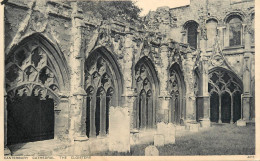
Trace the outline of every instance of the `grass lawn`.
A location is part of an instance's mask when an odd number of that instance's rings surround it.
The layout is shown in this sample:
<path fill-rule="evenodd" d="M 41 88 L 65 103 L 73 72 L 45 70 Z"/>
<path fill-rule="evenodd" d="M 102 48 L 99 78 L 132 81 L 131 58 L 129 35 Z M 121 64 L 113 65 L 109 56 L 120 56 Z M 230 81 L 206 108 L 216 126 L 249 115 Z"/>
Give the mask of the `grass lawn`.
<path fill-rule="evenodd" d="M 249 124 L 245 127 L 238 127 L 234 124 L 215 124 L 208 129 L 200 130 L 199 132 L 193 133 L 187 131 L 180 134 L 176 133 L 176 144 L 168 144 L 162 147 L 158 147 L 159 153 L 160 156 L 164 156 L 171 155 L 175 156 L 182 155 L 255 155 L 255 124 Z M 150 144 L 145 144 L 141 145 L 136 145 L 131 147 L 130 153 L 105 152 L 100 153 L 95 155 L 116 155 L 139 156 L 144 156 L 145 148 Z"/>

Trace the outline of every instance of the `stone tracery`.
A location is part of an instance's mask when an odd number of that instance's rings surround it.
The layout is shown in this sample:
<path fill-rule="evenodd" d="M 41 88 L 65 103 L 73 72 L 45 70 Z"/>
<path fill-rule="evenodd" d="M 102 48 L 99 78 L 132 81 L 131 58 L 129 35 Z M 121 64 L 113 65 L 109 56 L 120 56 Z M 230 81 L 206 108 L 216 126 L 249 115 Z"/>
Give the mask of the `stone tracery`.
<path fill-rule="evenodd" d="M 219 69 L 215 70 L 209 74 L 209 86 L 208 90 L 211 95 L 211 119 L 212 121 L 223 122 L 235 122 L 239 119 L 241 118 L 241 109 L 240 104 L 239 106 L 241 100 L 242 88 L 240 84 L 239 85 L 239 80 L 233 76 L 230 72 L 225 71 L 225 70 L 224 70 Z M 218 100 L 218 102 L 212 103 L 213 99 Z M 226 104 L 223 104 L 224 100 Z"/>

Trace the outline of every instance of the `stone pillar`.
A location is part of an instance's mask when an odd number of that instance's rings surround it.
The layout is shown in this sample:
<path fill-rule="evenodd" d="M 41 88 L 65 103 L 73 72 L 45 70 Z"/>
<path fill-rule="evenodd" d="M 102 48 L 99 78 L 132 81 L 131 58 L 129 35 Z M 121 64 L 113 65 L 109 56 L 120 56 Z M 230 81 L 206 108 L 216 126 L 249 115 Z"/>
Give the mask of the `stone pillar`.
<path fill-rule="evenodd" d="M 134 91 L 132 87 L 133 83 L 133 77 L 132 75 L 134 70 L 133 59 L 133 47 L 134 49 L 133 42 L 133 36 L 131 32 L 127 33 L 125 37 L 124 48 L 124 55 L 122 67 L 123 72 L 122 70 L 124 81 L 124 87 L 122 96 L 123 98 L 123 102 L 122 104 L 124 108 L 128 108 L 129 113 L 130 111 L 130 116 L 134 116 L 132 117 L 130 117 L 130 128 L 132 129 L 136 127 L 135 122 L 137 118 L 136 117 L 136 109 L 134 109 L 135 105 L 136 95 L 135 97 Z M 129 30 L 128 28 L 125 30 Z"/>
<path fill-rule="evenodd" d="M 171 110 L 169 104 L 171 96 L 170 95 L 167 87 L 167 83 L 169 78 L 168 79 L 169 61 L 169 54 L 168 45 L 167 43 L 163 43 L 160 47 L 161 53 L 162 64 L 161 68 L 160 79 L 160 89 L 161 89 L 160 93 L 160 97 L 162 101 L 161 103 L 162 107 L 162 112 L 164 116 L 163 121 L 167 123 L 169 122 L 170 114 L 169 116 Z"/>
<path fill-rule="evenodd" d="M 208 84 L 209 80 L 208 75 L 208 62 L 209 58 L 206 53 L 207 44 L 206 40 L 202 39 L 201 42 L 201 60 L 200 64 L 201 68 L 201 88 L 202 92 L 200 92 L 201 94 L 202 95 L 198 97 L 198 101 L 201 102 L 197 104 L 201 106 L 202 106 L 203 112 L 203 119 L 200 120 L 201 126 L 204 127 L 210 127 L 210 103 L 208 89 Z"/>
<path fill-rule="evenodd" d="M 252 96 L 251 95 L 251 69 L 252 59 L 251 61 L 252 54 L 250 50 L 251 48 L 251 41 L 250 34 L 249 32 L 245 32 L 245 46 L 244 53 L 243 72 L 243 87 L 242 102 L 241 119 L 237 121 L 238 125 L 242 125 L 245 126 L 246 124 L 250 119 L 251 100 Z"/>
<path fill-rule="evenodd" d="M 68 138 L 67 132 L 68 132 L 69 125 L 69 121 L 68 120 L 70 111 L 69 110 L 69 98 L 68 91 L 64 92 L 63 91 L 61 95 L 60 93 L 60 100 L 59 104 L 54 110 L 55 120 L 54 133 L 54 137 L 55 139 L 59 139 Z"/>
<path fill-rule="evenodd" d="M 83 132 L 83 130 L 85 126 L 85 122 L 82 118 L 83 114 L 83 107 L 85 107 L 84 101 L 85 99 L 86 94 L 84 88 L 83 90 L 84 78 L 84 53 L 82 49 L 83 48 L 82 43 L 84 41 L 82 37 L 82 27 L 84 27 L 84 24 L 82 20 L 83 18 L 78 12 L 77 2 L 75 2 L 71 5 L 73 6 L 72 23 L 72 40 L 71 38 L 72 43 L 70 59 L 71 80 L 70 83 L 71 88 L 70 99 L 70 124 L 69 133 L 72 144 L 74 141 L 78 141 L 82 142 L 83 140 L 87 140 L 87 136 Z"/>
<path fill-rule="evenodd" d="M 187 59 L 185 65 L 186 66 L 185 69 L 186 77 L 185 75 L 186 89 L 186 123 L 195 123 L 196 121 L 196 105 L 195 101 L 194 84 L 195 82 L 193 70 L 194 63 L 193 58 L 193 54 L 189 50 L 187 54 Z"/>
<path fill-rule="evenodd" d="M 4 93 L 4 155 L 11 155 L 11 153 L 9 149 L 6 145 L 7 145 L 7 100 L 6 102 L 7 94 L 5 90 Z"/>
<path fill-rule="evenodd" d="M 133 40 L 133 35 L 131 33 L 127 33 L 126 37 L 125 35 L 124 53 L 123 64 L 121 64 L 123 69 L 122 68 L 123 72 L 124 84 L 123 96 L 126 97 L 130 94 L 131 96 L 132 94 L 132 72 L 134 67 L 133 66 Z"/>

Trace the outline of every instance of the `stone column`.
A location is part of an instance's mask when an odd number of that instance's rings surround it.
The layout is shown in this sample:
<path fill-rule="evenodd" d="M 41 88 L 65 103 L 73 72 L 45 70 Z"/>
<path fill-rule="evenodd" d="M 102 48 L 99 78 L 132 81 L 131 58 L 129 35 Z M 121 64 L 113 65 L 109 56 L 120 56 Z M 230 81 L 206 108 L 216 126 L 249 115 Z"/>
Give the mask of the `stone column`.
<path fill-rule="evenodd" d="M 171 111 L 169 103 L 170 101 L 171 96 L 170 95 L 167 87 L 167 83 L 169 78 L 168 79 L 169 61 L 169 56 L 168 44 L 166 43 L 162 43 L 160 47 L 161 53 L 162 64 L 161 69 L 161 73 L 159 74 L 160 78 L 160 89 L 161 89 L 160 93 L 160 97 L 162 101 L 162 113 L 164 116 L 163 121 L 164 119 L 164 122 L 168 123 L 169 121 Z"/>
<path fill-rule="evenodd" d="M 130 118 L 130 127 L 131 129 L 135 128 L 135 120 L 133 119 L 137 119 L 135 113 L 136 115 L 136 112 L 134 108 L 135 106 L 134 102 L 135 104 L 136 97 L 134 93 L 134 91 L 132 87 L 134 79 L 133 75 L 132 75 L 134 70 L 133 57 L 133 50 L 134 46 L 133 41 L 133 37 L 132 33 L 128 32 L 130 30 L 127 27 L 126 31 L 127 33 L 125 37 L 124 46 L 124 53 L 123 64 L 121 64 L 122 68 L 123 72 L 122 70 L 124 81 L 124 87 L 122 97 L 123 97 L 123 101 L 121 105 L 123 105 L 124 108 L 128 108 L 129 113 L 130 111 L 130 116 L 134 116 Z"/>
<path fill-rule="evenodd" d="M 186 92 L 186 121 L 184 121 L 188 124 L 190 123 L 194 124 L 196 121 L 196 105 L 195 100 L 194 85 L 195 81 L 194 77 L 193 68 L 194 65 L 193 56 L 190 50 L 189 52 L 188 50 L 187 55 L 187 59 L 185 65 L 185 74 Z"/>
<path fill-rule="evenodd" d="M 68 138 L 67 132 L 69 127 L 69 122 L 68 120 L 70 111 L 69 110 L 69 93 L 67 90 L 65 93 L 65 91 L 61 93 L 60 94 L 60 101 L 58 106 L 55 106 L 54 110 L 55 120 L 54 133 L 54 137 L 55 139 L 59 139 Z"/>
<path fill-rule="evenodd" d="M 6 102 L 7 94 L 5 90 L 4 93 L 4 155 L 11 155 L 11 153 L 9 149 L 6 145 L 7 145 L 7 100 Z"/>
<path fill-rule="evenodd" d="M 78 141 L 81 142 L 87 140 L 87 136 L 83 132 L 83 130 L 85 126 L 85 122 L 82 118 L 83 114 L 83 109 L 85 106 L 84 101 L 86 94 L 84 88 L 83 90 L 84 78 L 84 62 L 85 58 L 84 57 L 84 53 L 82 50 L 83 46 L 82 45 L 83 40 L 84 42 L 82 35 L 82 27 L 84 27 L 84 24 L 82 20 L 83 18 L 78 12 L 77 2 L 75 2 L 71 5 L 73 6 L 72 23 L 72 28 L 71 33 L 72 31 L 72 40 L 71 38 L 72 43 L 70 59 L 71 80 L 70 81 L 71 90 L 70 97 L 70 124 L 69 133 L 72 144 L 73 143 L 78 144 L 74 142 Z"/>
<path fill-rule="evenodd" d="M 251 95 L 251 66 L 252 62 L 251 57 L 252 57 L 251 48 L 251 41 L 250 34 L 247 30 L 247 32 L 245 32 L 245 46 L 244 53 L 243 72 L 243 87 L 242 102 L 241 119 L 237 121 L 238 126 L 245 126 L 246 124 L 250 119 L 251 100 L 252 96 Z"/>
<path fill-rule="evenodd" d="M 202 106 L 203 112 L 203 118 L 200 122 L 202 127 L 210 127 L 210 103 L 208 89 L 208 80 L 209 82 L 208 73 L 208 62 L 209 58 L 206 53 L 207 43 L 205 39 L 202 39 L 201 42 L 201 60 L 200 64 L 201 68 L 201 87 L 202 93 L 201 91 L 201 96 L 198 97 L 198 105 Z"/>

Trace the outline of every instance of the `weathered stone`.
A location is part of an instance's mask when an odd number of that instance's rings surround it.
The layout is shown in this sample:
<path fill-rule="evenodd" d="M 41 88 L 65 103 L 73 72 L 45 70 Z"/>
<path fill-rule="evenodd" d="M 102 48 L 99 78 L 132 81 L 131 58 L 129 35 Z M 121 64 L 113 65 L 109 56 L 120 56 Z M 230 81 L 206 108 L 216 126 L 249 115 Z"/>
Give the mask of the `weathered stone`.
<path fill-rule="evenodd" d="M 209 119 L 204 119 L 206 120 L 202 120 L 200 121 L 200 125 L 202 128 L 206 128 L 211 127 L 211 123 Z"/>
<path fill-rule="evenodd" d="M 237 126 L 243 126 L 241 127 L 246 126 L 246 121 L 241 119 L 237 121 Z"/>
<path fill-rule="evenodd" d="M 129 152 L 130 150 L 130 118 L 128 110 L 128 108 L 116 107 L 110 107 L 109 116 L 109 151 L 125 152 Z"/>
<path fill-rule="evenodd" d="M 154 137 L 154 146 L 164 146 L 165 142 L 165 138 L 164 135 L 159 134 L 155 134 Z"/>
<path fill-rule="evenodd" d="M 145 156 L 159 156 L 159 152 L 157 148 L 154 146 L 151 145 L 145 148 Z"/>
<path fill-rule="evenodd" d="M 165 144 L 174 144 L 175 142 L 175 138 L 176 130 L 175 125 L 171 123 L 166 124 L 163 122 L 161 122 L 157 124 L 157 134 L 163 135 L 165 139 Z"/>
<path fill-rule="evenodd" d="M 171 144 L 175 144 L 175 141 L 176 129 L 175 125 L 171 123 L 168 123 L 167 130 L 167 134 L 165 138 L 165 143 L 168 144 L 168 143 Z"/>
<path fill-rule="evenodd" d="M 186 126 L 187 130 L 189 130 L 193 132 L 198 132 L 199 130 L 200 124 L 193 122 L 189 122 L 191 123 L 187 123 Z"/>
<path fill-rule="evenodd" d="M 87 143 L 88 141 L 88 137 L 86 136 L 82 136 L 84 137 L 75 137 L 74 140 L 74 145 L 72 146 L 73 148 L 73 155 L 83 155 L 85 152 L 85 154 L 89 154 L 90 153 L 89 148 L 89 147 L 85 145 L 89 144 Z"/>
<path fill-rule="evenodd" d="M 182 125 L 189 120 L 200 120 L 201 127 L 210 127 L 212 98 L 216 88 L 221 88 L 224 93 L 227 89 L 236 91 L 237 97 L 233 103 L 241 103 L 241 110 L 239 105 L 232 106 L 236 114 L 231 113 L 230 120 L 236 121 L 237 126 L 246 126 L 246 122 L 253 121 L 255 116 L 254 103 L 255 52 L 254 45 L 254 1 L 232 0 L 216 0 L 212 1 L 200 0 L 191 0 L 190 5 L 176 8 L 160 7 L 155 11 L 151 11 L 140 24 L 129 24 L 119 21 L 121 16 L 112 18 L 118 21 L 102 20 L 101 15 L 82 11 L 79 2 L 37 1 L 9 0 L 5 7 L 5 42 L 5 63 L 6 75 L 5 97 L 9 99 L 5 103 L 4 129 L 5 135 L 4 141 L 5 153 L 9 153 L 7 146 L 7 128 L 12 127 L 7 124 L 7 104 L 16 94 L 16 88 L 20 96 L 32 94 L 36 91 L 34 86 L 41 86 L 51 99 L 54 99 L 54 138 L 71 142 L 71 154 L 81 154 L 89 151 L 83 147 L 88 143 L 93 152 L 110 150 L 115 151 L 129 151 L 130 145 L 155 142 L 162 145 L 162 136 L 165 144 L 175 144 L 175 131 L 183 130 L 184 134 L 188 130 L 196 132 L 200 129 L 198 123 L 186 123 L 186 131 L 183 126 L 176 127 L 172 124 L 160 123 L 155 127 L 157 122 L 175 122 Z M 229 23 L 233 17 L 238 17 L 242 14 L 240 26 L 241 35 L 239 47 L 231 46 L 230 41 L 231 29 Z M 123 111 L 110 112 L 109 128 L 107 125 L 107 112 L 113 106 L 124 106 Z M 224 76 L 212 89 L 209 84 L 213 82 L 213 73 Z M 39 82 L 38 77 L 44 73 L 41 67 L 47 67 L 51 72 L 45 75 L 46 81 Z M 74 138 L 89 133 L 92 140 L 84 142 Z M 19 153 L 16 154 L 26 155 L 41 154 L 49 155 L 47 151 Z M 199 26 L 194 28 L 195 33 L 190 35 L 190 26 Z M 129 126 L 133 129 L 138 129 L 138 133 L 131 133 Z M 104 94 L 100 102 L 100 88 Z M 171 72 L 172 66 L 176 66 L 176 72 Z M 218 119 L 229 120 L 222 117 L 220 112 Z M 21 84 L 26 84 L 26 88 L 20 89 Z M 46 93 L 36 95 L 43 97 Z M 180 100 L 174 102 L 174 97 Z M 219 13 L 219 8 L 224 11 Z M 215 16 L 219 20 L 213 20 Z M 243 116 L 242 120 L 236 120 Z M 99 110 L 100 115 L 96 116 Z"/>
<path fill-rule="evenodd" d="M 133 145 L 140 143 L 139 142 L 139 132 L 131 132 L 130 137 L 130 144 Z"/>

